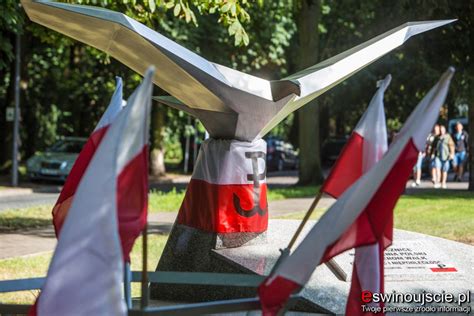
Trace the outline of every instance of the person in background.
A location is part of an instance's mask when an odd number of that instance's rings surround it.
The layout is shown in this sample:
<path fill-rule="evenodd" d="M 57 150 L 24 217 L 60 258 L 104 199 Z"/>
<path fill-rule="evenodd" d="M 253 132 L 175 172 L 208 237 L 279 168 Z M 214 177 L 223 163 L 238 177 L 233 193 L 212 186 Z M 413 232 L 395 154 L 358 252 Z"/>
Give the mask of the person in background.
<path fill-rule="evenodd" d="M 441 175 L 440 182 L 436 182 L 434 186 L 436 188 L 442 187 L 443 189 L 447 188 L 446 182 L 451 160 L 454 158 L 454 144 L 453 140 L 450 135 L 446 131 L 445 126 L 441 125 L 440 128 L 440 134 L 439 139 L 437 144 L 436 157 L 436 166 L 437 172 Z"/>
<path fill-rule="evenodd" d="M 414 187 L 416 187 L 420 185 L 421 181 L 422 167 L 422 163 L 425 156 L 425 152 L 420 151 L 418 154 L 418 158 L 416 163 L 413 169 L 413 177 L 414 181 L 411 186 Z"/>
<path fill-rule="evenodd" d="M 469 146 L 468 145 L 468 134 L 465 130 L 464 132 L 462 123 L 458 121 L 455 126 L 455 131 L 452 136 L 455 144 L 455 152 L 453 162 L 453 166 L 455 173 L 454 179 L 460 182 L 462 181 L 464 172 L 464 164 L 466 160 Z"/>
<path fill-rule="evenodd" d="M 439 124 L 435 124 L 431 133 L 428 135 L 426 145 L 426 151 L 425 149 L 427 159 L 429 159 L 429 167 L 431 174 L 432 179 L 432 183 L 435 184 L 440 182 L 440 175 L 437 171 L 436 166 L 436 149 L 440 134 L 440 126 Z"/>

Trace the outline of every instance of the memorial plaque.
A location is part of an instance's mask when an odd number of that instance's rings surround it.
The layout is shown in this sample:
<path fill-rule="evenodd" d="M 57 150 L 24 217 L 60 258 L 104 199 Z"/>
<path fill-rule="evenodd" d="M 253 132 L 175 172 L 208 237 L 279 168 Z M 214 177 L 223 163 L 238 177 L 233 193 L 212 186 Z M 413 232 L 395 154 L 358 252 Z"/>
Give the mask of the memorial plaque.
<path fill-rule="evenodd" d="M 459 267 L 456 267 L 449 259 L 444 252 L 439 249 L 430 241 L 414 241 L 407 240 L 403 241 L 400 241 L 393 246 L 388 248 L 385 254 L 385 277 L 397 275 L 410 275 L 410 278 L 413 279 L 413 274 L 438 275 L 441 273 L 448 273 L 451 275 L 459 273 Z"/>
<path fill-rule="evenodd" d="M 448 256 L 431 241 L 427 240 L 394 240 L 393 245 L 388 248 L 385 252 L 385 280 L 390 281 L 395 280 L 399 281 L 406 280 L 433 280 L 458 278 L 462 272 L 452 259 Z M 336 257 L 335 261 L 347 275 L 346 281 L 350 282 L 351 278 L 353 261 L 354 261 L 354 251 L 353 249 Z"/>

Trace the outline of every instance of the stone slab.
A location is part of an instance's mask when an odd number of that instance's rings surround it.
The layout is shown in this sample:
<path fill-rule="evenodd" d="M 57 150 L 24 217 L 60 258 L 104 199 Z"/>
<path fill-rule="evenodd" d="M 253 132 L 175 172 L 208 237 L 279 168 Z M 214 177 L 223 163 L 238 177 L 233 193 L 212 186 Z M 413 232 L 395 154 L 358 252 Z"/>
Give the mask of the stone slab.
<path fill-rule="evenodd" d="M 209 233 L 182 225 L 174 224 L 169 237 L 156 269 L 158 271 L 206 272 L 225 273 L 255 273 L 233 262 L 215 251 L 224 244 L 220 238 L 219 234 Z M 252 297 L 257 295 L 255 287 L 243 287 L 221 286 L 197 285 L 163 284 L 151 283 L 150 288 L 150 296 L 153 300 L 164 301 L 199 302 Z M 232 237 L 234 241 L 246 242 L 247 247 L 267 248 L 268 240 L 265 233 L 251 240 L 247 240 L 248 235 L 236 235 Z M 326 311 L 310 301 L 304 299 L 299 301 L 294 305 L 295 310 L 306 312 L 319 312 Z M 230 249 L 245 249 L 245 245 L 241 247 Z M 230 240 L 227 235 L 227 245 Z"/>
<path fill-rule="evenodd" d="M 423 291 L 442 292 L 457 294 L 468 290 L 472 291 L 474 283 L 474 247 L 469 245 L 413 232 L 395 230 L 393 248 L 410 249 L 407 255 L 416 253 L 420 256 L 429 258 L 423 264 L 426 271 L 432 267 L 439 267 L 438 263 L 457 268 L 455 272 L 441 272 L 425 271 L 408 273 L 406 267 L 400 271 L 396 269 L 387 269 L 388 276 L 385 285 L 387 293 L 394 291 L 402 293 L 418 293 Z M 268 243 L 264 245 L 254 245 L 235 248 L 214 250 L 215 253 L 225 259 L 229 264 L 242 271 L 264 275 L 268 275 L 280 254 L 278 249 L 286 247 L 293 233 L 301 221 L 295 220 L 271 220 L 267 234 Z M 334 314 L 343 314 L 350 286 L 350 274 L 347 282 L 340 280 L 325 265 L 321 265 L 315 271 L 306 287 L 302 292 L 303 297 Z M 343 253 L 336 260 L 343 269 L 350 272 L 352 268 L 352 256 L 348 253 Z M 313 221 L 306 226 L 302 235 L 306 234 L 315 222 Z M 418 265 L 408 262 L 407 266 L 416 266 Z M 388 250 L 389 254 L 394 252 Z"/>

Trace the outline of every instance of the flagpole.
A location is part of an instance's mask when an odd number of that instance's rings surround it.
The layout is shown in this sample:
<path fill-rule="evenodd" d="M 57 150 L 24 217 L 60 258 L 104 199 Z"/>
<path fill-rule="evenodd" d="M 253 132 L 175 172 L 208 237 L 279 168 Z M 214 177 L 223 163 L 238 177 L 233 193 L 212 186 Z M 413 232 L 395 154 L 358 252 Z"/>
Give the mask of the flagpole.
<path fill-rule="evenodd" d="M 148 271 L 147 266 L 147 241 L 148 223 L 146 223 L 143 230 L 142 235 L 142 267 L 141 290 L 141 310 L 145 309 L 148 305 L 149 301 L 148 276 L 147 271 Z"/>
<path fill-rule="evenodd" d="M 282 260 L 289 256 L 291 249 L 294 245 L 297 239 L 313 212 L 320 200 L 322 196 L 322 192 L 320 190 L 310 206 L 303 219 L 293 236 L 288 245 L 285 249 L 280 249 L 281 254 L 274 265 L 270 273 L 271 274 L 273 273 L 280 264 Z"/>
<path fill-rule="evenodd" d="M 285 249 L 280 249 L 281 254 L 277 261 L 273 267 L 270 274 L 272 274 L 279 265 L 283 259 L 289 256 L 291 249 L 295 244 L 303 229 L 313 213 L 322 197 L 323 193 L 322 191 L 319 191 L 317 195 L 310 206 L 304 217 L 293 236 L 288 245 Z M 336 277 L 341 280 L 346 281 L 347 277 L 347 273 L 345 273 L 337 263 L 332 259 L 325 263 L 327 266 Z"/>
<path fill-rule="evenodd" d="M 287 247 L 288 251 L 289 249 L 289 252 L 296 242 L 297 239 L 301 233 L 305 225 L 310 218 L 319 202 L 322 196 L 322 192 L 320 190 L 310 206 L 298 228 L 289 243 Z"/>

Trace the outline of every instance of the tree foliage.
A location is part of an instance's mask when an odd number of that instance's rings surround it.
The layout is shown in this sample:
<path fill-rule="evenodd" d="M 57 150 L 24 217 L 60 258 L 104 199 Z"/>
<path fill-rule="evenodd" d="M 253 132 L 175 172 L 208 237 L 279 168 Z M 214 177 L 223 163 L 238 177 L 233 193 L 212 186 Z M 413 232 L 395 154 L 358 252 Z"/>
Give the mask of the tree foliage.
<path fill-rule="evenodd" d="M 271 132 L 294 143 L 308 162 L 309 169 L 303 169 L 302 173 L 310 175 L 310 183 L 321 179 L 318 169 L 319 143 L 331 136 L 344 136 L 350 132 L 365 109 L 375 90 L 376 81 L 391 72 L 393 81 L 386 93 L 385 102 L 389 128 L 398 129 L 413 108 L 449 65 L 453 65 L 457 70 L 441 120 L 459 116 L 459 105 L 469 104 L 471 116 L 471 134 L 474 134 L 474 105 L 473 34 L 474 4 L 468 1 L 443 1 L 421 0 L 384 1 L 280 0 L 271 1 L 253 0 L 65 0 L 72 3 L 96 5 L 122 12 L 214 62 L 268 79 L 277 79 L 337 54 L 407 21 L 453 18 L 458 18 L 457 22 L 416 37 L 318 98 L 314 104 L 308 105 L 298 114 L 292 115 Z M 66 135 L 87 136 L 103 111 L 114 88 L 114 76 L 119 75 L 124 78 L 126 97 L 141 79 L 138 75 L 103 53 L 29 21 L 16 0 L 4 0 L 0 13 L 0 135 L 0 168 L 9 158 L 12 124 L 5 122 L 5 108 L 13 105 L 14 53 L 15 35 L 20 32 L 22 38 L 21 96 L 22 108 L 21 151 L 23 159 L 48 146 L 59 136 Z M 155 119 L 160 122 L 153 144 L 158 148 L 172 148 L 169 156 L 180 157 L 176 144 L 182 140 L 185 133 L 194 132 L 194 119 L 188 125 L 188 117 L 184 113 L 162 106 Z M 314 10 L 305 24 L 304 16 L 309 14 L 308 7 Z M 165 94 L 159 88 L 155 87 L 154 95 Z M 470 178 L 474 190 L 474 177 Z M 474 171 L 474 159 L 470 168 Z"/>

